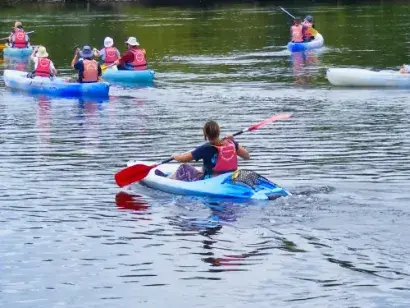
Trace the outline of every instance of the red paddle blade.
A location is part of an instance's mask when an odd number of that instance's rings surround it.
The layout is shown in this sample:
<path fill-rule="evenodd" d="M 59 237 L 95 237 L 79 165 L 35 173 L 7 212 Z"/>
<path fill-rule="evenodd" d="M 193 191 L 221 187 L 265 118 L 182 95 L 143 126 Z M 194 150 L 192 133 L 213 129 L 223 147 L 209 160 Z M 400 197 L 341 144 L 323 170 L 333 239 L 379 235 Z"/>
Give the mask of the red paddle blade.
<path fill-rule="evenodd" d="M 155 165 L 149 166 L 141 164 L 138 164 L 131 166 L 124 169 L 120 171 L 115 174 L 115 180 L 118 186 L 123 187 L 143 179 L 147 176 L 151 169 L 155 168 L 157 166 Z"/>
<path fill-rule="evenodd" d="M 251 131 L 252 131 L 260 128 L 268 124 L 278 120 L 283 120 L 288 119 L 293 115 L 290 113 L 286 113 L 282 114 L 278 114 L 271 117 L 263 121 L 258 123 L 251 126 L 246 130 Z"/>

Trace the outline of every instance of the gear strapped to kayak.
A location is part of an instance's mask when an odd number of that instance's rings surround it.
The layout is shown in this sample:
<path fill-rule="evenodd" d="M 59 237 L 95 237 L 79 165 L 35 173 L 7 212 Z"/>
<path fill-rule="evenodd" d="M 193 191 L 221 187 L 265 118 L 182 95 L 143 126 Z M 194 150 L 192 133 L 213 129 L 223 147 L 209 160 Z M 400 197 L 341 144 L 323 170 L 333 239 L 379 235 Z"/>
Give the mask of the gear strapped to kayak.
<path fill-rule="evenodd" d="M 253 189 L 257 187 L 266 183 L 271 183 L 269 184 L 276 185 L 266 178 L 251 170 L 242 169 L 235 171 L 232 175 L 232 183 L 238 185 L 244 185 L 248 186 Z M 271 200 L 281 197 L 277 195 L 279 194 L 267 194 L 268 199 Z"/>

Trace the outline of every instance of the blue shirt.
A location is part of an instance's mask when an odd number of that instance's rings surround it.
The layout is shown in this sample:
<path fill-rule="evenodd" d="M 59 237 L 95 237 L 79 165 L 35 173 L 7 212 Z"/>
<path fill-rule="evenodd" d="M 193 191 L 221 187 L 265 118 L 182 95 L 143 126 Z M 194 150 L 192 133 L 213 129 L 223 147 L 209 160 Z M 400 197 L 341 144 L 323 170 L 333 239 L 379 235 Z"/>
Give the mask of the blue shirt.
<path fill-rule="evenodd" d="M 82 82 L 83 75 L 84 69 L 84 67 L 83 58 L 81 58 L 74 64 L 74 68 L 79 71 L 78 74 L 78 82 Z M 102 74 L 102 72 L 100 64 L 98 62 L 98 76 L 101 76 Z"/>
<path fill-rule="evenodd" d="M 205 177 L 211 175 L 212 175 L 213 171 L 212 171 L 216 164 L 217 156 L 218 152 L 217 148 L 208 142 L 193 150 L 191 153 L 194 160 L 197 161 L 202 159 L 203 161 L 203 167 L 204 175 Z M 234 142 L 236 151 L 238 150 L 239 145 L 236 141 L 232 141 Z"/>

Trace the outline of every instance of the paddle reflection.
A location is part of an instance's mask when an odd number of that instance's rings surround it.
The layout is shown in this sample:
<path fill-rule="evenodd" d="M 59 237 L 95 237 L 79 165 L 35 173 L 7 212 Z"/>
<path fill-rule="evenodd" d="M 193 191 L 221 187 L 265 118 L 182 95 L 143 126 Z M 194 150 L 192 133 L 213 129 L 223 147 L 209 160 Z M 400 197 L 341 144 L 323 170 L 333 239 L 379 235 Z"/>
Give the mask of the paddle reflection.
<path fill-rule="evenodd" d="M 118 208 L 122 210 L 143 211 L 147 211 L 149 208 L 148 202 L 146 200 L 145 201 L 143 196 L 136 194 L 130 194 L 126 192 L 122 191 L 118 193 L 117 193 L 115 197 L 115 201 Z"/>

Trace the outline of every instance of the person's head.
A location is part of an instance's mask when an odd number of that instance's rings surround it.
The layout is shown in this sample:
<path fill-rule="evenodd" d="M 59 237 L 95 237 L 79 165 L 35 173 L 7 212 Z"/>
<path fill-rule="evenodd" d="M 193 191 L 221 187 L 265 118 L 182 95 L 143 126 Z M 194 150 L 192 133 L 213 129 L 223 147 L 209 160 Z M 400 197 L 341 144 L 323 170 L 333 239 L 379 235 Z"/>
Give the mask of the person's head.
<path fill-rule="evenodd" d="M 304 20 L 311 23 L 313 22 L 313 17 L 311 15 L 307 15 Z"/>
<path fill-rule="evenodd" d="M 39 58 L 45 57 L 46 59 L 49 55 L 45 47 L 43 46 L 39 46 L 39 48 L 38 48 L 36 53 L 36 57 L 41 57 Z"/>
<path fill-rule="evenodd" d="M 300 25 L 301 23 L 301 19 L 298 17 L 297 16 L 294 20 L 294 24 L 296 25 Z"/>
<path fill-rule="evenodd" d="M 22 29 L 23 27 L 22 23 L 20 21 L 16 21 L 14 27 L 15 28 Z"/>
<path fill-rule="evenodd" d="M 219 140 L 220 131 L 220 127 L 219 126 L 216 122 L 211 120 L 211 121 L 206 122 L 203 128 L 204 139 L 210 141 L 214 141 Z"/>
<path fill-rule="evenodd" d="M 139 46 L 139 43 L 135 37 L 129 37 L 127 41 L 125 42 L 129 48 L 130 47 L 135 48 L 135 47 Z"/>
<path fill-rule="evenodd" d="M 93 52 L 91 48 L 91 47 L 86 45 L 86 47 L 85 45 L 80 53 L 81 57 L 85 58 L 86 59 L 91 59 L 93 56 Z"/>
<path fill-rule="evenodd" d="M 114 44 L 114 42 L 112 38 L 110 37 L 106 37 L 104 40 L 104 47 L 107 48 L 112 47 Z"/>

